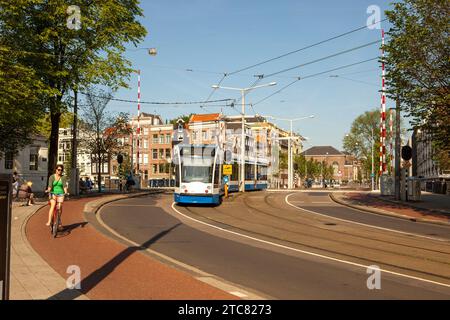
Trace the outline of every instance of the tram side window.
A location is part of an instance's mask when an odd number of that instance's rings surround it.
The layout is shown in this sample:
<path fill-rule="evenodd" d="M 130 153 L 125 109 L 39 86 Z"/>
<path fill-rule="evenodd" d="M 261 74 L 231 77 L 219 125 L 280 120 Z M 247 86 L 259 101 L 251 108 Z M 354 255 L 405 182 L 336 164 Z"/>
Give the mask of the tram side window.
<path fill-rule="evenodd" d="M 258 180 L 267 180 L 267 167 L 262 165 L 258 165 L 257 168 L 257 172 Z"/>
<path fill-rule="evenodd" d="M 248 180 L 253 180 L 254 178 L 254 171 L 255 165 L 253 164 L 245 164 L 245 179 Z"/>
<path fill-rule="evenodd" d="M 216 188 L 219 184 L 220 178 L 219 180 L 220 172 L 220 165 L 218 164 L 215 165 L 214 180 L 214 185 Z"/>
<path fill-rule="evenodd" d="M 175 165 L 174 169 L 175 179 L 175 187 L 180 187 L 180 183 L 179 172 L 180 165 Z"/>
<path fill-rule="evenodd" d="M 237 163 L 236 163 L 232 165 L 232 172 L 231 179 L 229 180 L 233 181 L 237 181 L 239 178 L 239 167 Z"/>

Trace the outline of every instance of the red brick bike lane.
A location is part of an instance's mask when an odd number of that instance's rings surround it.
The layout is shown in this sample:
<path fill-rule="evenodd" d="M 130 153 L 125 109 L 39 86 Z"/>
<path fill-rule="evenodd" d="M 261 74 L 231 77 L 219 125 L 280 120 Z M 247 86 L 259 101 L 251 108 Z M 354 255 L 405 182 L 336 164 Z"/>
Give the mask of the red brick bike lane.
<path fill-rule="evenodd" d="M 71 274 L 67 273 L 67 268 L 74 265 L 79 267 L 81 272 L 81 292 L 91 299 L 115 299 L 182 300 L 187 299 L 200 300 L 233 300 L 238 298 L 198 280 L 186 273 L 168 266 L 141 253 L 139 248 L 126 246 L 109 238 L 98 231 L 85 220 L 83 214 L 84 205 L 89 202 L 100 198 L 86 198 L 82 199 L 73 199 L 64 203 L 62 219 L 65 229 L 55 240 L 51 235 L 49 228 L 45 225 L 49 208 L 48 206 L 41 208 L 30 218 L 26 226 L 26 233 L 28 240 L 36 252 L 57 272 L 66 280 Z"/>

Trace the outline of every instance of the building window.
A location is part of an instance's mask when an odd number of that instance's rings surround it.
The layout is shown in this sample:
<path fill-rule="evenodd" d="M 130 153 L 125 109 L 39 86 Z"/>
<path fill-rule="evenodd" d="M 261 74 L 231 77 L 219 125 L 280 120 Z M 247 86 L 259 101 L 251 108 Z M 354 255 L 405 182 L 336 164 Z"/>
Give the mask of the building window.
<path fill-rule="evenodd" d="M 192 134 L 192 138 L 194 141 L 197 140 L 197 131 L 193 131 Z"/>
<path fill-rule="evenodd" d="M 157 164 L 153 164 L 152 167 L 152 173 L 155 174 L 157 173 L 158 168 Z"/>
<path fill-rule="evenodd" d="M 166 134 L 166 144 L 171 144 L 171 134 Z"/>
<path fill-rule="evenodd" d="M 152 149 L 152 158 L 153 160 L 157 160 L 158 158 L 158 149 Z"/>
<path fill-rule="evenodd" d="M 208 138 L 208 132 L 207 131 L 203 131 L 202 134 L 202 138 L 205 140 L 209 139 Z"/>
<path fill-rule="evenodd" d="M 5 169 L 13 169 L 13 167 L 14 157 L 12 152 L 6 152 L 5 157 Z"/>
<path fill-rule="evenodd" d="M 164 159 L 164 149 L 159 149 L 159 159 Z"/>
<path fill-rule="evenodd" d="M 148 148 L 148 141 L 149 140 L 145 139 L 143 141 L 143 148 L 146 149 Z"/>
<path fill-rule="evenodd" d="M 165 143 L 164 138 L 164 134 L 161 134 L 159 137 L 159 142 L 160 144 L 164 144 Z"/>
<path fill-rule="evenodd" d="M 165 155 L 166 159 L 169 158 L 171 158 L 171 149 L 167 149 L 165 150 L 166 154 Z"/>
<path fill-rule="evenodd" d="M 144 127 L 143 129 L 143 133 L 144 135 L 148 135 L 148 127 Z"/>
<path fill-rule="evenodd" d="M 157 134 L 153 134 L 153 138 L 152 142 L 153 144 L 157 144 L 158 142 L 158 135 Z"/>
<path fill-rule="evenodd" d="M 160 164 L 159 167 L 159 173 L 161 174 L 168 173 L 168 165 L 166 164 Z"/>
<path fill-rule="evenodd" d="M 143 162 L 145 165 L 148 164 L 148 154 L 144 154 L 144 162 Z"/>
<path fill-rule="evenodd" d="M 38 169 L 38 154 L 30 154 L 29 166 L 29 170 L 37 171 Z"/>
<path fill-rule="evenodd" d="M 147 180 L 148 178 L 148 170 L 145 170 L 144 173 L 144 180 Z"/>

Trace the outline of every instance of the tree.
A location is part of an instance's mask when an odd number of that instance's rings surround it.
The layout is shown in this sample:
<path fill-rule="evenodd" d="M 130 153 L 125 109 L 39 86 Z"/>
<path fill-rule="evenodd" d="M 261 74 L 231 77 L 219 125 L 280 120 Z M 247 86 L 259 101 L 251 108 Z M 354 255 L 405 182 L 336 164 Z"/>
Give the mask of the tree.
<path fill-rule="evenodd" d="M 124 152 L 127 146 L 120 143 L 119 138 L 127 136 L 131 134 L 131 128 L 129 125 L 129 118 L 127 114 L 121 112 L 115 119 L 106 109 L 106 107 L 112 96 L 112 95 L 101 90 L 97 90 L 89 88 L 86 94 L 86 104 L 83 108 L 84 112 L 80 128 L 83 132 L 84 139 L 83 143 L 83 147 L 87 149 L 91 153 L 97 168 L 97 177 L 99 192 L 101 192 L 101 175 L 104 164 L 108 162 L 112 156 L 116 156 L 120 152 Z"/>
<path fill-rule="evenodd" d="M 47 137 L 50 136 L 51 130 L 50 114 L 44 114 L 42 117 L 37 119 L 37 127 L 36 129 L 38 133 L 42 135 Z M 73 113 L 71 112 L 66 111 L 61 114 L 60 125 L 58 125 L 62 128 L 65 128 L 72 127 L 73 123 Z"/>
<path fill-rule="evenodd" d="M 17 54 L 17 62 L 31 69 L 44 84 L 44 88 L 35 92 L 39 98 L 41 106 L 47 108 L 50 117 L 51 125 L 48 168 L 50 175 L 57 161 L 58 133 L 61 115 L 68 107 L 70 101 L 67 97 L 70 90 L 78 90 L 86 88 L 91 84 L 101 84 L 114 88 L 126 85 L 126 80 L 132 71 L 130 62 L 124 58 L 125 43 L 129 42 L 135 45 L 145 37 L 147 31 L 136 19 L 143 15 L 137 0 L 105 0 L 101 1 L 79 0 L 70 3 L 78 6 L 82 14 L 78 17 L 72 13 L 66 14 L 69 6 L 64 0 L 23 0 L 19 1 L 0 0 L 0 36 L 5 55 Z M 72 17 L 81 19 L 81 28 L 73 28 Z"/>
<path fill-rule="evenodd" d="M 372 170 L 372 150 L 374 157 L 374 173 L 376 177 L 375 181 L 378 181 L 379 171 L 380 129 L 379 130 L 380 115 L 380 111 L 376 109 L 372 111 L 367 111 L 354 120 L 351 126 L 350 133 L 343 138 L 343 146 L 344 150 L 353 155 L 362 162 L 362 167 L 365 173 L 370 173 Z M 372 147 L 372 138 L 374 139 L 373 144 L 373 150 Z M 371 136 L 373 131 L 373 137 Z"/>
<path fill-rule="evenodd" d="M 449 35 L 450 27 L 450 7 L 447 0 L 406 0 L 394 4 L 394 9 L 385 12 L 392 26 L 388 33 L 389 41 L 384 48 L 387 54 L 386 59 L 388 94 L 393 99 L 398 97 L 401 102 L 402 109 L 411 118 L 410 122 L 413 127 L 430 132 L 438 149 L 450 150 L 450 79 L 449 75 L 450 65 L 450 39 Z"/>
<path fill-rule="evenodd" d="M 16 53 L 7 51 L 1 37 L 0 40 L 0 160 L 5 153 L 16 153 L 25 146 L 31 142 L 32 136 L 38 132 L 38 120 L 42 115 L 44 111 L 39 102 L 39 96 L 35 93 L 43 90 L 43 84 L 32 69 L 20 63 Z M 2 27 L 0 22 L 0 31 Z"/>
<path fill-rule="evenodd" d="M 183 123 L 188 123 L 191 116 L 195 114 L 193 113 L 188 114 L 190 115 L 182 115 L 177 117 L 170 120 L 169 119 L 169 123 L 173 125 L 177 124 L 177 122 L 180 118 L 181 119 L 185 122 Z"/>

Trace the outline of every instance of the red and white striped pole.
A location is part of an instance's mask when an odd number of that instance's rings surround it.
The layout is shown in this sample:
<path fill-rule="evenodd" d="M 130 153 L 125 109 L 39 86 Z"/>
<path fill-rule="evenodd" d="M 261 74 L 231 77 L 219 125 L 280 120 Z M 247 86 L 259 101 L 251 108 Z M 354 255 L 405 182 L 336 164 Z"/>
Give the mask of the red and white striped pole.
<path fill-rule="evenodd" d="M 138 102 L 137 121 L 137 173 L 139 176 L 139 165 L 140 147 L 140 104 L 140 71 L 139 69 L 137 70 L 138 76 Z"/>
<path fill-rule="evenodd" d="M 394 173 L 394 165 L 393 167 L 394 161 L 393 140 L 393 111 L 394 110 L 390 109 L 389 120 L 389 132 L 390 150 L 390 158 L 389 156 L 390 164 L 390 174 L 393 175 Z"/>
<path fill-rule="evenodd" d="M 385 76 L 384 53 L 384 39 L 385 41 L 384 34 L 384 29 L 381 29 L 382 35 L 381 57 L 382 61 L 382 84 L 381 101 L 380 124 L 380 175 L 386 172 L 386 167 L 385 157 L 386 149 L 385 142 L 386 134 L 386 123 L 385 125 L 386 117 L 386 108 L 385 104 L 386 100 L 385 91 Z"/>

